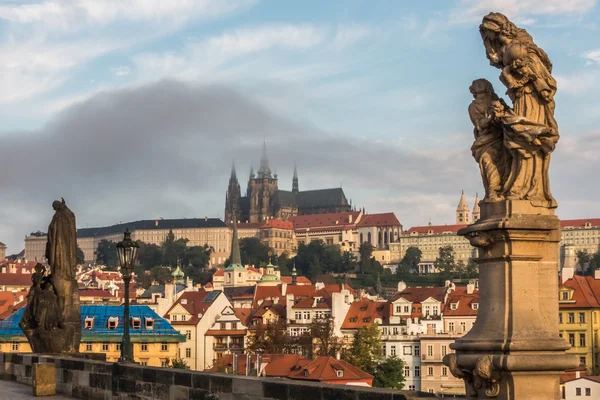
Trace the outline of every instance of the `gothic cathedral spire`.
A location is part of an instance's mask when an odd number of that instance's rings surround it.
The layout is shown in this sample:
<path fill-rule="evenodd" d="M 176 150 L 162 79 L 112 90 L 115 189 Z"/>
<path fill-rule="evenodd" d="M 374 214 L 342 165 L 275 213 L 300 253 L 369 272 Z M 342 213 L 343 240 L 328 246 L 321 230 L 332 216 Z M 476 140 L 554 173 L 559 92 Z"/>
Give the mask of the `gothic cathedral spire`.
<path fill-rule="evenodd" d="M 226 222 L 239 218 L 240 214 L 240 206 L 241 192 L 240 185 L 238 181 L 235 166 L 233 163 L 227 191 L 226 196 L 226 200 L 224 217 Z"/>
<path fill-rule="evenodd" d="M 258 178 L 265 178 L 272 179 L 271 171 L 269 167 L 268 157 L 267 156 L 266 141 L 264 141 L 263 144 L 262 154 L 261 156 L 260 167 L 257 173 Z"/>
<path fill-rule="evenodd" d="M 465 191 L 462 191 L 458 206 L 456 210 L 456 224 L 459 225 L 469 224 L 470 222 L 470 211 L 465 199 L 464 192 Z"/>
<path fill-rule="evenodd" d="M 297 172 L 297 168 L 296 163 L 294 163 L 293 182 L 292 188 L 292 192 L 294 195 L 298 194 L 299 190 L 298 177 Z"/>

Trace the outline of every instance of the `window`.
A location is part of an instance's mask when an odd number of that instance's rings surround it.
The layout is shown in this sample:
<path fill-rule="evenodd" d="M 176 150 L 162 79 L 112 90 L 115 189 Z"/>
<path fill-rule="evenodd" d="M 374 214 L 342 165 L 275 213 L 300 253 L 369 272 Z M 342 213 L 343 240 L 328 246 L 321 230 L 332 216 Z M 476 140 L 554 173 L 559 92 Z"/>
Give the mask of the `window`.
<path fill-rule="evenodd" d="M 17 351 L 19 350 L 20 344 L 17 342 L 12 342 L 11 347 L 12 351 Z"/>
<path fill-rule="evenodd" d="M 434 393 L 434 389 L 430 388 L 429 390 L 428 388 L 428 393 Z"/>
<path fill-rule="evenodd" d="M 581 396 L 582 390 L 581 392 L 581 388 L 576 388 L 576 396 Z"/>
<path fill-rule="evenodd" d="M 586 339 L 585 334 L 580 334 L 579 337 L 579 346 L 584 347 L 586 346 Z"/>
<path fill-rule="evenodd" d="M 171 320 L 173 321 L 177 321 L 178 319 L 177 317 L 179 316 L 175 315 L 171 315 Z"/>
<path fill-rule="evenodd" d="M 121 349 L 121 343 L 117 343 L 116 345 L 115 343 L 115 351 L 120 351 Z"/>
<path fill-rule="evenodd" d="M 109 344 L 107 343 L 103 343 L 102 346 L 102 351 L 109 351 Z"/>
<path fill-rule="evenodd" d="M 562 317 L 562 313 L 559 313 L 559 323 L 562 324 L 563 322 Z"/>
<path fill-rule="evenodd" d="M 432 367 L 428 367 L 428 376 L 433 376 L 434 372 L 434 368 Z"/>
<path fill-rule="evenodd" d="M 140 363 L 141 366 L 147 366 L 147 360 L 141 360 Z"/>
<path fill-rule="evenodd" d="M 404 313 L 409 313 L 409 306 L 404 306 Z"/>
<path fill-rule="evenodd" d="M 441 352 L 442 356 L 445 356 L 447 352 L 447 347 L 446 345 L 442 345 L 441 348 Z"/>
<path fill-rule="evenodd" d="M 414 350 L 414 355 L 416 356 L 420 356 L 420 347 L 419 345 L 415 345 Z"/>
<path fill-rule="evenodd" d="M 457 308 L 457 303 L 451 303 L 451 310 L 456 310 Z"/>
<path fill-rule="evenodd" d="M 225 322 L 221 322 L 220 325 L 220 329 L 222 330 L 226 330 L 227 328 L 227 324 Z"/>
<path fill-rule="evenodd" d="M 166 343 L 161 343 L 161 351 L 166 352 L 164 351 L 168 351 L 168 344 Z"/>
<path fill-rule="evenodd" d="M 190 358 L 191 356 L 191 348 L 186 348 L 185 352 L 186 358 Z"/>
<path fill-rule="evenodd" d="M 131 327 L 134 329 L 140 329 L 141 327 L 141 319 L 137 317 L 132 317 L 131 320 Z"/>
<path fill-rule="evenodd" d="M 580 362 L 580 366 L 586 366 L 586 357 L 584 356 L 582 356 L 579 358 Z"/>
<path fill-rule="evenodd" d="M 116 329 L 118 324 L 118 317 L 109 317 L 108 322 L 108 329 Z"/>
<path fill-rule="evenodd" d="M 295 319 L 302 319 L 302 313 L 300 312 L 295 312 Z"/>
<path fill-rule="evenodd" d="M 414 376 L 416 377 L 420 377 L 420 366 L 415 366 L 414 369 Z"/>
<path fill-rule="evenodd" d="M 86 343 L 86 351 L 92 351 L 93 348 L 91 343 Z"/>
<path fill-rule="evenodd" d="M 145 317 L 145 325 L 146 329 L 151 330 L 154 328 L 154 318 L 149 317 Z"/>
<path fill-rule="evenodd" d="M 568 323 L 574 323 L 575 321 L 574 313 L 568 313 Z"/>
<path fill-rule="evenodd" d="M 585 388 L 585 396 L 591 396 L 591 388 Z"/>
<path fill-rule="evenodd" d="M 336 373 L 337 377 L 343 377 L 343 370 L 336 370 Z"/>
<path fill-rule="evenodd" d="M 410 367 L 408 366 L 404 366 L 404 377 L 409 377 L 410 375 Z"/>
<path fill-rule="evenodd" d="M 462 331 L 462 332 L 466 332 L 466 322 L 462 322 L 460 323 Z"/>
<path fill-rule="evenodd" d="M 412 355 L 412 346 L 403 346 L 403 354 L 406 355 Z"/>
<path fill-rule="evenodd" d="M 305 311 L 303 315 L 304 315 L 304 318 L 302 319 L 309 320 L 310 318 L 310 313 L 309 311 Z"/>
<path fill-rule="evenodd" d="M 569 300 L 569 293 L 567 291 L 563 291 L 562 294 L 562 300 Z"/>
<path fill-rule="evenodd" d="M 581 312 L 579 314 L 579 323 L 585 323 L 585 313 Z"/>
<path fill-rule="evenodd" d="M 392 345 L 390 350 L 390 354 L 391 356 L 395 356 L 396 354 L 396 346 L 394 345 Z"/>
<path fill-rule="evenodd" d="M 187 340 L 191 340 L 191 330 L 186 330 L 186 336 Z"/>
<path fill-rule="evenodd" d="M 168 361 L 166 360 L 161 360 L 161 366 L 163 367 L 167 367 L 168 365 Z"/>
<path fill-rule="evenodd" d="M 415 385 L 409 385 L 409 389 L 410 391 L 414 391 L 415 389 Z"/>
<path fill-rule="evenodd" d="M 575 334 L 571 333 L 569 335 L 569 342 L 572 347 L 576 346 L 575 345 Z"/>
<path fill-rule="evenodd" d="M 141 351 L 148 351 L 148 344 L 146 343 L 141 343 Z"/>
<path fill-rule="evenodd" d="M 455 328 L 454 322 L 449 322 L 448 327 L 448 328 L 450 332 L 454 332 Z"/>
<path fill-rule="evenodd" d="M 85 329 L 89 330 L 93 328 L 94 317 L 87 317 L 85 318 L 84 329 Z"/>
<path fill-rule="evenodd" d="M 472 303 L 472 309 L 474 310 L 478 310 L 478 303 Z"/>

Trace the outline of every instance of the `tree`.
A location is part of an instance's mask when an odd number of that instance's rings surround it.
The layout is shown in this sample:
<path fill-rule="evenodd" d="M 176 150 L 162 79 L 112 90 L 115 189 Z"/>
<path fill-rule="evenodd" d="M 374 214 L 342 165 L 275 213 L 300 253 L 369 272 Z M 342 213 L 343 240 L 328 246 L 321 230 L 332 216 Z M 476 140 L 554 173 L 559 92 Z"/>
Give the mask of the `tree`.
<path fill-rule="evenodd" d="M 454 271 L 456 266 L 455 259 L 454 251 L 452 246 L 448 245 L 440 248 L 439 251 L 439 255 L 434 262 L 434 266 L 440 271 L 444 272 L 445 279 L 448 279 L 453 271 Z"/>
<path fill-rule="evenodd" d="M 169 282 L 173 279 L 172 278 L 171 272 L 168 267 L 162 266 L 156 266 L 151 269 L 151 274 L 152 278 L 161 284 L 164 284 Z"/>
<path fill-rule="evenodd" d="M 467 278 L 475 277 L 477 276 L 479 272 L 477 263 L 471 258 L 470 258 L 467 263 L 465 268 L 467 276 Z"/>
<path fill-rule="evenodd" d="M 155 244 L 146 243 L 141 241 L 137 241 L 139 247 L 138 251 L 137 260 L 139 265 L 145 270 L 151 270 L 153 267 L 158 266 L 163 264 L 163 251 L 161 247 Z"/>
<path fill-rule="evenodd" d="M 266 324 L 261 323 L 255 326 L 252 333 L 248 338 L 247 350 L 252 353 L 275 354 L 285 354 L 289 353 L 293 343 L 291 341 L 287 333 L 285 326 L 282 321 L 278 321 L 278 322 Z"/>
<path fill-rule="evenodd" d="M 590 261 L 590 264 L 589 264 L 592 271 L 597 270 L 595 269 L 600 269 L 600 251 L 593 254 Z"/>
<path fill-rule="evenodd" d="M 255 237 L 250 237 L 246 238 L 239 239 L 241 261 L 243 265 L 249 265 L 260 266 L 261 262 L 269 262 L 269 256 L 268 254 L 271 249 L 259 239 Z M 232 262 L 229 257 L 225 262 L 225 268 Z"/>
<path fill-rule="evenodd" d="M 196 246 L 186 247 L 183 253 L 182 262 L 185 266 L 191 265 L 198 269 L 205 269 L 209 264 L 210 260 L 210 256 L 215 249 L 205 244 L 204 246 Z"/>
<path fill-rule="evenodd" d="M 85 256 L 83 251 L 81 250 L 79 246 L 77 246 L 76 254 L 77 264 L 83 264 L 85 260 Z"/>
<path fill-rule="evenodd" d="M 459 274 L 460 279 L 462 279 L 463 275 L 466 275 L 467 271 L 467 265 L 461 260 L 460 260 L 456 263 L 455 272 Z"/>
<path fill-rule="evenodd" d="M 379 337 L 379 330 L 376 324 L 375 325 L 359 328 L 355 334 L 353 343 L 346 355 L 346 361 L 366 372 L 374 375 L 378 364 L 382 357 L 381 351 L 382 347 Z"/>
<path fill-rule="evenodd" d="M 179 369 L 190 369 L 190 367 L 188 366 L 186 361 L 180 358 L 175 358 L 171 360 L 167 359 L 167 364 L 170 368 Z"/>
<path fill-rule="evenodd" d="M 404 364 L 402 360 L 393 356 L 382 360 L 378 365 L 374 375 L 373 386 L 378 387 L 394 389 L 402 389 L 404 386 L 404 376 L 403 372 Z"/>
<path fill-rule="evenodd" d="M 348 272 L 352 272 L 356 270 L 357 265 L 358 265 L 356 256 L 351 252 L 349 251 L 344 251 L 342 254 L 342 267 L 340 272 L 344 273 Z"/>
<path fill-rule="evenodd" d="M 360 262 L 363 263 L 371 259 L 374 248 L 369 242 L 364 242 L 360 244 L 359 248 Z"/>
<path fill-rule="evenodd" d="M 589 253 L 587 249 L 582 249 L 584 250 L 577 250 L 576 252 L 576 256 L 579 264 L 582 272 L 585 276 L 585 272 L 589 264 L 592 259 L 592 255 L 590 254 Z"/>
<path fill-rule="evenodd" d="M 162 246 L 163 250 L 163 264 L 173 267 L 177 267 L 177 262 L 182 259 L 182 258 L 187 246 L 188 239 L 181 238 L 176 240 L 172 230 L 170 230 Z"/>
<path fill-rule="evenodd" d="M 397 275 L 405 275 L 409 274 L 413 270 L 418 271 L 418 265 L 421 261 L 422 253 L 420 249 L 412 246 L 407 249 L 405 254 L 401 260 L 396 271 Z"/>
<path fill-rule="evenodd" d="M 317 356 L 329 356 L 336 357 L 337 353 L 341 350 L 342 344 L 338 337 L 335 334 L 335 326 L 333 317 L 329 316 L 323 319 L 316 319 L 310 324 L 309 329 L 311 339 L 314 341 Z"/>
<path fill-rule="evenodd" d="M 379 272 L 377 275 L 377 279 L 376 283 L 375 288 L 376 293 L 381 296 L 383 292 L 382 284 L 381 282 Z"/>
<path fill-rule="evenodd" d="M 118 265 L 118 260 L 116 248 L 116 243 L 111 241 L 106 240 L 102 239 L 98 244 L 96 252 L 96 262 L 99 264 L 104 265 L 110 269 L 115 269 Z"/>

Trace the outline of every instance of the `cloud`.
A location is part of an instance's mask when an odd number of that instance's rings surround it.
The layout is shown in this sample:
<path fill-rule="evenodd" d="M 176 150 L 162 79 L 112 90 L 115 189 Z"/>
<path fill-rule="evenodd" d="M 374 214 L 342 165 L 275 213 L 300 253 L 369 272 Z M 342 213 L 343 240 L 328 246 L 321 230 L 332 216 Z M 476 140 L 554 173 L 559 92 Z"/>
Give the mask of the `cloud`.
<path fill-rule="evenodd" d="M 526 18 L 534 15 L 539 15 L 562 16 L 572 14 L 582 14 L 592 10 L 595 6 L 598 0 L 460 0 L 458 5 L 455 9 L 451 11 L 450 17 L 453 22 L 458 23 L 467 23 L 481 20 L 482 17 L 491 11 L 496 12 L 501 12 L 521 23 L 523 25 L 527 25 L 535 22 L 530 18 Z"/>
<path fill-rule="evenodd" d="M 259 161 L 261 140 L 266 137 L 272 166 L 278 170 L 282 189 L 291 187 L 292 159 L 298 162 L 301 190 L 336 186 L 342 181 L 348 197 L 372 212 L 390 209 L 373 199 L 401 197 L 405 191 L 424 194 L 426 187 L 437 187 L 440 193 L 452 194 L 465 176 L 476 176 L 476 169 L 466 150 L 461 154 L 449 143 L 443 151 L 425 151 L 395 144 L 328 134 L 306 121 L 286 119 L 241 92 L 225 86 L 197 86 L 175 81 L 162 81 L 141 87 L 104 92 L 66 108 L 39 131 L 4 134 L 0 154 L 4 167 L 0 176 L 0 186 L 13 188 L 0 194 L 0 203 L 7 205 L 0 209 L 0 236 L 13 252 L 21 249 L 23 236 L 33 230 L 44 229 L 51 216 L 50 203 L 56 198 L 64 197 L 76 213 L 80 227 L 102 225 L 141 218 L 172 217 L 222 216 L 225 189 L 231 160 L 237 161 L 239 177 L 245 177 L 251 163 Z M 460 172 L 468 165 L 472 167 L 466 175 Z"/>
<path fill-rule="evenodd" d="M 600 49 L 596 49 L 585 52 L 582 56 L 589 61 L 589 62 L 599 64 L 600 66 Z"/>
<path fill-rule="evenodd" d="M 572 74 L 556 75 L 556 78 L 560 92 L 565 93 L 571 96 L 578 95 L 594 90 L 600 81 L 600 75 L 595 71 L 580 71 Z"/>
<path fill-rule="evenodd" d="M 129 67 L 125 66 L 118 66 L 120 67 L 115 67 L 110 70 L 117 76 L 120 77 L 126 76 L 130 74 L 131 70 Z"/>

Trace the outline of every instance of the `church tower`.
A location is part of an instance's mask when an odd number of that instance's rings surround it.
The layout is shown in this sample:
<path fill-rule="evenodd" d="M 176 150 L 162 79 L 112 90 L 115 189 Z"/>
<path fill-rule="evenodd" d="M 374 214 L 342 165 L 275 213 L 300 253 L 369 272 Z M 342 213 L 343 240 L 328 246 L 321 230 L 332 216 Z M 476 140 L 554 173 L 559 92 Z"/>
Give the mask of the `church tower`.
<path fill-rule="evenodd" d="M 469 224 L 470 222 L 470 217 L 469 219 L 470 212 L 469 208 L 466 202 L 464 194 L 464 191 L 462 191 L 459 203 L 456 212 L 456 224 L 459 225 Z"/>
<path fill-rule="evenodd" d="M 476 193 L 475 201 L 472 213 L 472 223 L 473 223 L 477 222 L 480 218 L 480 208 L 479 204 L 478 193 Z"/>
<path fill-rule="evenodd" d="M 293 181 L 292 188 L 292 193 L 295 195 L 297 195 L 299 191 L 299 187 L 298 180 L 296 163 L 294 163 Z"/>
<path fill-rule="evenodd" d="M 267 155 L 266 142 L 263 142 L 263 147 L 260 166 L 255 178 L 251 178 L 249 182 L 249 199 L 250 203 L 249 222 L 258 222 L 266 220 L 271 214 L 271 199 L 273 195 L 278 188 L 277 179 L 277 175 L 273 176 L 270 169 Z"/>
<path fill-rule="evenodd" d="M 239 219 L 240 215 L 240 202 L 241 194 L 240 185 L 238 181 L 235 168 L 235 164 L 233 163 L 230 178 L 226 195 L 225 213 L 224 214 L 226 224 L 230 221 Z"/>

